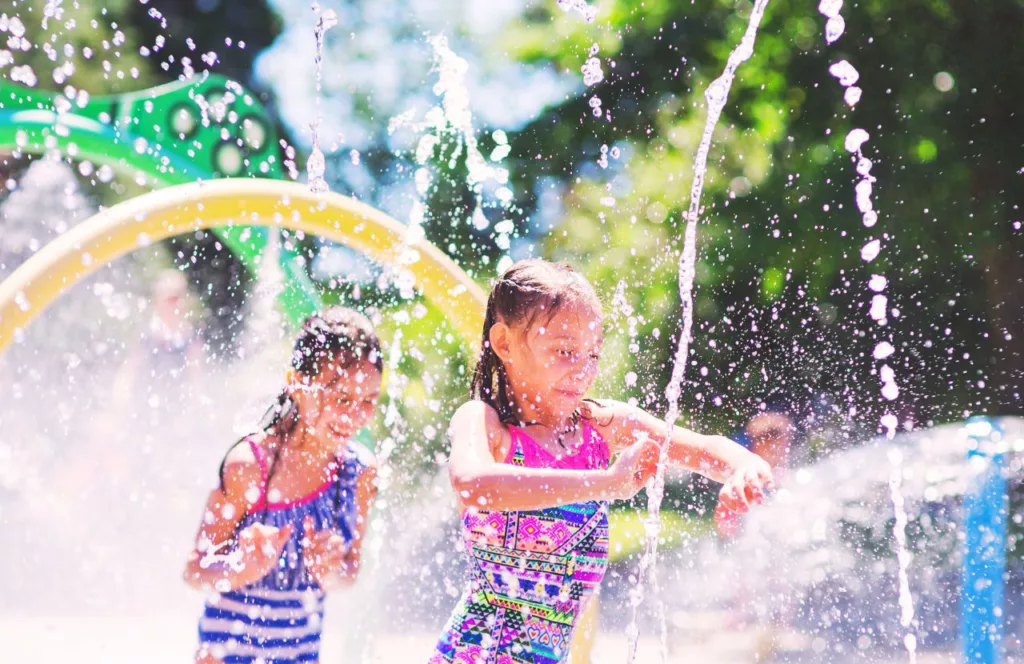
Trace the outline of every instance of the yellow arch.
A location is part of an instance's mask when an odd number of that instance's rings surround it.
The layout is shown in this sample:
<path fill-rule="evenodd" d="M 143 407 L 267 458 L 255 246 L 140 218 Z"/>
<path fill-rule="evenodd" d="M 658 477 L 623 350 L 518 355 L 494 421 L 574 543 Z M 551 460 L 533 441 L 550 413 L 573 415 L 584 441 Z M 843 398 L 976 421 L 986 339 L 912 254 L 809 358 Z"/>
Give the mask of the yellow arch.
<path fill-rule="evenodd" d="M 383 264 L 403 267 L 411 272 L 423 294 L 446 314 L 466 340 L 475 346 L 482 327 L 486 298 L 482 289 L 446 255 L 424 240 L 405 245 L 406 227 L 384 213 L 351 198 L 334 193 L 314 194 L 300 183 L 258 179 L 222 179 L 169 187 L 131 199 L 98 213 L 42 248 L 0 284 L 0 352 L 48 305 L 77 282 L 104 264 L 148 243 L 197 230 L 237 224 L 275 226 L 325 237 L 354 249 Z"/>

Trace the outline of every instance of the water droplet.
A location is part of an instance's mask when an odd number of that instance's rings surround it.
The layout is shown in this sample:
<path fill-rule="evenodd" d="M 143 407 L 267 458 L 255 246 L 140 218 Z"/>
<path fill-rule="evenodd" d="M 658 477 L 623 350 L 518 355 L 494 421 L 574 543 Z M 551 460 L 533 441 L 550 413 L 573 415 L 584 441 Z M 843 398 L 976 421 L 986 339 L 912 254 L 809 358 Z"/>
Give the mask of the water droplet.
<path fill-rule="evenodd" d="M 936 89 L 941 92 L 948 92 L 952 90 L 955 84 L 954 78 L 947 72 L 939 72 L 934 76 L 933 83 Z"/>
<path fill-rule="evenodd" d="M 490 161 L 498 162 L 504 159 L 511 152 L 511 148 L 508 144 L 495 146 L 490 156 Z"/>
<path fill-rule="evenodd" d="M 561 10 L 567 13 L 575 12 L 579 13 L 584 20 L 589 23 L 594 21 L 597 13 L 597 9 L 587 4 L 586 0 L 557 0 L 557 4 Z"/>
<path fill-rule="evenodd" d="M 601 65 L 600 59 L 596 57 L 589 57 L 581 68 L 584 84 L 589 87 L 600 82 L 604 79 L 604 74 Z"/>
<path fill-rule="evenodd" d="M 874 350 L 873 355 L 876 360 L 882 360 L 891 356 L 896 351 L 892 344 L 886 341 L 882 341 L 877 344 Z"/>
<path fill-rule="evenodd" d="M 874 321 L 881 321 L 887 317 L 887 297 L 881 294 L 877 294 L 872 297 L 869 314 Z"/>
<path fill-rule="evenodd" d="M 880 254 L 880 240 L 874 239 L 867 243 L 862 247 L 861 254 L 862 260 L 869 262 L 873 261 Z"/>
<path fill-rule="evenodd" d="M 843 33 L 845 29 L 845 21 L 842 16 L 837 13 L 829 18 L 826 24 L 825 31 L 826 42 L 830 44 L 834 43 Z"/>
<path fill-rule="evenodd" d="M 839 15 L 840 12 L 843 5 L 843 0 L 821 0 L 818 7 L 819 12 L 825 16 L 830 18 Z"/>
<path fill-rule="evenodd" d="M 33 87 L 37 84 L 38 80 L 31 66 L 27 65 L 16 66 L 11 68 L 9 76 L 12 82 L 21 83 L 28 87 Z"/>
<path fill-rule="evenodd" d="M 323 152 L 315 145 L 307 160 L 307 177 L 310 190 L 314 193 L 324 193 L 329 191 L 329 187 L 324 177 L 326 169 L 326 161 Z"/>
<path fill-rule="evenodd" d="M 872 181 L 869 179 L 861 179 L 855 186 L 856 204 L 858 208 L 862 213 L 870 211 L 873 209 L 871 198 L 872 188 Z"/>
<path fill-rule="evenodd" d="M 323 12 L 318 19 L 317 28 L 325 32 L 338 24 L 339 20 L 338 16 L 335 10 L 329 9 Z"/>
<path fill-rule="evenodd" d="M 848 152 L 853 153 L 859 152 L 862 146 L 871 136 L 863 129 L 859 128 L 855 128 L 848 133 L 845 139 L 845 148 Z"/>
<path fill-rule="evenodd" d="M 13 36 L 20 38 L 26 34 L 26 28 L 21 20 L 18 16 L 14 16 L 9 19 L 8 29 Z"/>
<path fill-rule="evenodd" d="M 15 302 L 19 309 L 24 312 L 29 311 L 31 307 L 31 305 L 24 292 L 22 291 L 18 291 L 15 296 Z"/>
<path fill-rule="evenodd" d="M 859 102 L 862 97 L 862 89 L 856 86 L 850 86 L 846 91 L 844 95 L 844 100 L 850 107 L 854 107 Z"/>
<path fill-rule="evenodd" d="M 859 80 L 859 73 L 853 65 L 846 60 L 841 60 L 830 66 L 829 73 L 836 78 L 842 86 L 847 87 L 851 86 Z"/>

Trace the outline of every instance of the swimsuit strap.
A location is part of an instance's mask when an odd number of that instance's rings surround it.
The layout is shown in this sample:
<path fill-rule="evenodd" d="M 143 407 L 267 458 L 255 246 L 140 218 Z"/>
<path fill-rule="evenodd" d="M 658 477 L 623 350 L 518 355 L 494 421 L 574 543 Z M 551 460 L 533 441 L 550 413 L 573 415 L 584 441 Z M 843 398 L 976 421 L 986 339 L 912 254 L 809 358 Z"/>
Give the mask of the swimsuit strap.
<path fill-rule="evenodd" d="M 247 437 L 246 440 L 249 444 L 260 468 L 262 481 L 260 489 L 260 499 L 258 504 L 267 505 L 267 500 L 266 495 L 268 480 L 268 469 L 266 464 L 266 460 L 261 449 L 251 437 Z"/>
<path fill-rule="evenodd" d="M 532 440 L 533 439 L 519 427 L 515 425 L 509 424 L 508 427 L 510 432 L 511 442 L 504 463 L 515 465 L 524 465 L 525 449 L 522 441 L 525 438 Z"/>
<path fill-rule="evenodd" d="M 599 462 L 602 469 L 607 468 L 610 460 L 610 455 L 607 443 L 603 437 L 593 424 L 588 419 L 583 419 L 583 444 L 581 448 L 580 453 L 588 452 Z"/>

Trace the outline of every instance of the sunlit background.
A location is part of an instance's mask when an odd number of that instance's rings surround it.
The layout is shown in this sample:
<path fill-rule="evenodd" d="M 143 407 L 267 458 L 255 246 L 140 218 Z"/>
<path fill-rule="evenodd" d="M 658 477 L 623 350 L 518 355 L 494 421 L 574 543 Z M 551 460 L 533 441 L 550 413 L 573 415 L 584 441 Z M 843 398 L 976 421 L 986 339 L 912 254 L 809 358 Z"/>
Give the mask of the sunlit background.
<path fill-rule="evenodd" d="M 744 0 L 624 0 L 309 2 L 285 0 L 11 0 L 0 9 L 0 279 L 42 247 L 98 211 L 168 184 L 220 176 L 276 176 L 325 186 L 381 209 L 439 248 L 484 287 L 512 260 L 532 256 L 571 261 L 593 282 L 605 304 L 607 343 L 594 396 L 631 400 L 662 416 L 683 320 L 679 267 L 695 169 L 710 104 L 725 102 L 710 142 L 696 237 L 692 337 L 680 397 L 682 425 L 728 435 L 755 449 L 773 435 L 789 452 L 777 458 L 781 489 L 767 508 L 739 523 L 715 517 L 717 487 L 704 479 L 669 473 L 655 589 L 649 583 L 640 610 L 641 662 L 659 662 L 662 621 L 671 662 L 1024 662 L 1022 499 L 1024 352 L 1024 3 L 1020 0 L 768 1 L 749 59 L 739 61 L 727 100 L 710 93 L 759 8 Z M 363 580 L 329 602 L 322 661 L 424 662 L 463 585 L 465 570 L 445 464 L 447 419 L 466 398 L 474 358 L 448 316 L 416 292 L 411 275 L 319 238 L 275 230 L 247 257 L 205 230 L 142 246 L 78 283 L 37 318 L 0 356 L 0 661 L 41 662 L 190 662 L 202 597 L 180 580 L 197 521 L 225 450 L 252 429 L 284 381 L 296 288 L 365 311 L 378 324 L 388 357 L 380 415 L 362 440 L 376 449 L 384 470 Z M 612 563 L 601 596 L 595 662 L 625 662 L 630 599 L 643 549 L 647 499 L 644 494 L 612 511 Z M 186 128 L 144 112 L 122 118 L 96 100 L 148 90 L 174 83 L 215 142 L 230 145 L 242 127 L 237 152 L 174 153 L 170 137 Z M 63 139 L 60 126 L 92 107 L 123 147 L 96 154 Z M 219 75 L 251 92 L 249 111 L 195 93 Z M 195 163 L 198 175 L 161 176 L 163 154 Z M 27 104 L 53 113 L 49 127 L 22 124 Z M 238 114 L 268 119 L 259 136 Z M 984 625 L 997 626 L 986 646 L 974 643 Z M 1004 597 L 985 615 L 994 582 Z M 256 153 L 273 155 L 267 172 L 256 167 Z M 145 108 L 148 91 L 125 108 Z M 977 532 L 996 535 L 979 550 Z"/>

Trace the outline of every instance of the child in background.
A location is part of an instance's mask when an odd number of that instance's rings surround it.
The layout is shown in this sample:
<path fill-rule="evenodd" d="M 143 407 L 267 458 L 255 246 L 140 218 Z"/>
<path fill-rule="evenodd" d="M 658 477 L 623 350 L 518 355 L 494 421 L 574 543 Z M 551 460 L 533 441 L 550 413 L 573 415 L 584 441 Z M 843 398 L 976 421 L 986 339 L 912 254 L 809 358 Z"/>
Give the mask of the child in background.
<path fill-rule="evenodd" d="M 336 307 L 306 320 L 295 343 L 287 385 L 269 412 L 269 421 L 262 431 L 243 439 L 229 450 L 220 469 L 220 486 L 211 493 L 185 573 L 187 583 L 212 593 L 199 624 L 200 645 L 196 657 L 197 664 L 283 664 L 318 661 L 325 590 L 353 583 L 359 571 L 361 545 L 375 491 L 376 473 L 373 457 L 350 438 L 373 417 L 380 391 L 383 360 L 379 341 L 370 321 L 352 310 Z"/>
<path fill-rule="evenodd" d="M 664 422 L 640 409 L 620 402 L 585 398 L 596 376 L 603 338 L 601 305 L 591 285 L 568 265 L 530 259 L 513 264 L 498 280 L 489 297 L 483 332 L 481 356 L 472 382 L 472 400 L 460 407 L 451 421 L 450 478 L 462 511 L 464 537 L 472 578 L 431 657 L 430 663 L 560 664 L 567 659 L 577 621 L 601 583 L 607 563 L 609 500 L 631 498 L 654 474 L 661 443 L 669 437 Z M 666 455 L 669 462 L 724 482 L 720 501 L 738 512 L 762 501 L 773 480 L 767 462 L 721 436 L 705 436 L 677 427 L 672 432 Z"/>
<path fill-rule="evenodd" d="M 793 426 L 790 418 L 781 413 L 769 412 L 758 414 L 751 419 L 746 428 L 746 434 L 750 442 L 750 450 L 768 463 L 777 477 L 784 472 L 789 462 L 793 433 Z M 735 537 L 741 532 L 742 518 L 726 505 L 719 502 L 714 513 L 716 531 L 720 538 L 727 540 Z"/>

